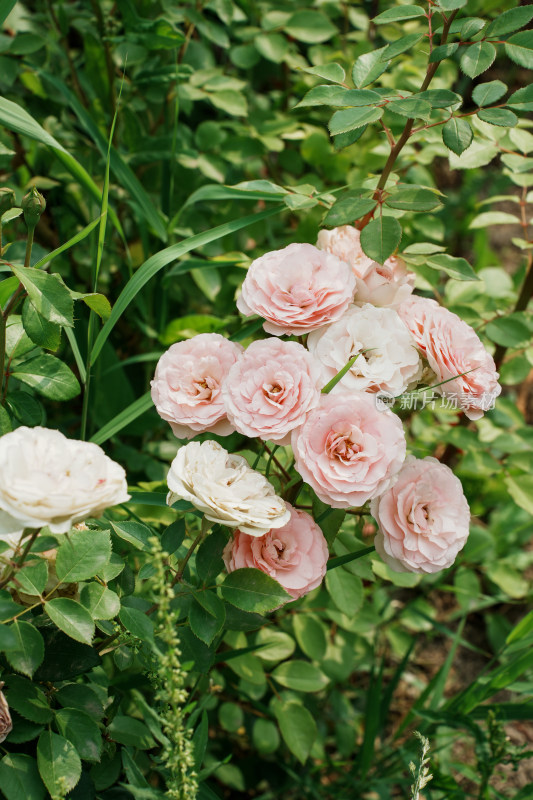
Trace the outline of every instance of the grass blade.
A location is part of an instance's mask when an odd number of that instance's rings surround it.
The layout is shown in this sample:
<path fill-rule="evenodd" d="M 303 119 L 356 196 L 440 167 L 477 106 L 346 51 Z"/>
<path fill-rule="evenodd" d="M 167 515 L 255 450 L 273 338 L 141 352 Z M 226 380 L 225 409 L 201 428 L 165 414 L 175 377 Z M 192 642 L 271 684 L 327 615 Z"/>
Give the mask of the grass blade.
<path fill-rule="evenodd" d="M 99 431 L 90 438 L 91 442 L 100 445 L 106 441 L 147 411 L 153 404 L 150 392 L 147 392 L 127 407 L 109 422 L 104 425 Z"/>

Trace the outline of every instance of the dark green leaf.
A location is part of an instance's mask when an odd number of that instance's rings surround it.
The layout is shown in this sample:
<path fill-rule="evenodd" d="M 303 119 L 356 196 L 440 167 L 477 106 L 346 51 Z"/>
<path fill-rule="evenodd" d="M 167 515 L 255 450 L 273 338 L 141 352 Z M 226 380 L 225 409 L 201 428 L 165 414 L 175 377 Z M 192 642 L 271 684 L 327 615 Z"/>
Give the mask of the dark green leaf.
<path fill-rule="evenodd" d="M 435 63 L 440 61 L 453 55 L 457 51 L 459 46 L 458 43 L 448 43 L 450 44 L 441 45 L 434 48 L 431 54 L 429 59 L 430 63 Z"/>
<path fill-rule="evenodd" d="M 125 716 L 116 716 L 109 726 L 108 731 L 109 737 L 118 743 L 144 750 L 152 749 L 155 746 L 155 742 L 152 737 L 149 730 L 145 724 L 139 720 Z"/>
<path fill-rule="evenodd" d="M 194 594 L 195 599 L 192 604 L 189 614 L 189 623 L 194 634 L 206 644 L 209 646 L 222 629 L 226 617 L 224 604 L 217 595 L 212 592 L 198 592 Z"/>
<path fill-rule="evenodd" d="M 505 50 L 508 56 L 516 63 L 529 69 L 533 69 L 533 32 L 529 30 L 515 34 L 505 42 Z"/>
<path fill-rule="evenodd" d="M 518 90 L 512 94 L 507 102 L 507 106 L 522 111 L 529 111 L 533 110 L 533 84 L 531 84 Z"/>
<path fill-rule="evenodd" d="M 362 197 L 356 193 L 348 193 L 337 200 L 327 213 L 323 221 L 324 224 L 330 226 L 339 226 L 353 223 L 374 209 L 376 205 L 376 201 L 368 197 Z"/>
<path fill-rule="evenodd" d="M 92 718 L 96 717 L 99 718 L 104 715 L 104 709 L 100 698 L 96 691 L 88 685 L 79 683 L 71 683 L 63 686 L 53 695 L 64 708 L 76 708 L 86 712 Z"/>
<path fill-rule="evenodd" d="M 317 618 L 307 613 L 294 615 L 293 620 L 293 628 L 298 644 L 302 650 L 309 658 L 320 661 L 324 657 L 327 647 L 327 640 L 325 627 Z"/>
<path fill-rule="evenodd" d="M 362 248 L 366 255 L 381 264 L 384 264 L 387 258 L 392 255 L 400 243 L 402 234 L 401 224 L 394 217 L 382 215 L 373 220 L 362 230 L 360 239 Z"/>
<path fill-rule="evenodd" d="M 485 329 L 486 335 L 493 341 L 505 347 L 516 347 L 525 346 L 529 344 L 531 340 L 531 332 L 521 313 L 514 313 L 489 322 Z"/>
<path fill-rule="evenodd" d="M 199 548 L 196 555 L 196 570 L 199 578 L 204 584 L 213 582 L 225 566 L 222 557 L 222 553 L 227 543 L 227 537 L 222 528 L 217 526 L 209 534 Z"/>
<path fill-rule="evenodd" d="M 51 600 L 45 603 L 45 611 L 51 619 L 63 632 L 76 641 L 90 645 L 94 634 L 94 622 L 90 614 L 85 607 L 78 602 L 72 599 L 63 597 L 59 597 Z"/>
<path fill-rule="evenodd" d="M 166 528 L 161 537 L 161 544 L 164 551 L 171 555 L 173 555 L 179 548 L 182 544 L 185 537 L 185 521 L 182 517 L 174 522 Z M 164 494 L 162 499 L 165 499 Z"/>
<path fill-rule="evenodd" d="M 120 609 L 120 600 L 117 594 L 101 584 L 96 582 L 92 582 L 82 588 L 80 596 L 80 601 L 87 609 L 94 620 L 106 620 L 113 619 L 118 613 Z"/>
<path fill-rule="evenodd" d="M 473 100 L 479 107 L 490 105 L 500 99 L 507 91 L 507 86 L 501 81 L 495 80 L 479 84 L 473 89 L 472 96 Z"/>
<path fill-rule="evenodd" d="M 287 702 L 277 702 L 274 706 L 274 712 L 277 719 L 282 737 L 289 749 L 303 765 L 307 759 L 317 735 L 317 729 L 315 721 L 310 712 L 299 701 L 291 700 Z"/>
<path fill-rule="evenodd" d="M 63 401 L 69 400 L 80 394 L 80 385 L 71 370 L 60 360 L 49 354 L 43 354 L 17 365 L 13 370 L 12 376 L 28 385 L 44 396 L 52 400 Z"/>
<path fill-rule="evenodd" d="M 117 522 L 111 521 L 111 525 L 115 533 L 122 539 L 130 543 L 137 549 L 145 551 L 151 550 L 149 541 L 153 534 L 151 530 L 144 524 L 133 521 Z"/>
<path fill-rule="evenodd" d="M 9 706 L 13 708 L 24 718 L 36 723 L 46 724 L 52 719 L 53 713 L 49 706 L 47 699 L 43 691 L 35 684 L 25 678 L 18 676 L 12 675 L 6 677 L 6 687 L 5 691 Z"/>
<path fill-rule="evenodd" d="M 13 632 L 16 638 L 16 647 L 5 652 L 7 659 L 13 668 L 27 676 L 31 677 L 42 662 L 44 657 L 44 644 L 43 639 L 39 631 L 31 623 L 16 619 L 8 629 Z"/>
<path fill-rule="evenodd" d="M 533 17 L 533 8 L 526 5 L 504 11 L 500 14 L 489 24 L 485 33 L 485 37 L 498 37 L 517 30 L 530 22 Z"/>
<path fill-rule="evenodd" d="M 328 125 L 331 135 L 341 134 L 363 126 L 380 119 L 383 115 L 384 109 L 380 107 L 362 107 L 358 108 L 351 108 L 335 112 L 329 122 Z"/>
<path fill-rule="evenodd" d="M 480 280 L 466 259 L 462 258 L 453 257 L 447 254 L 435 254 L 428 257 L 425 263 L 433 269 L 437 269 L 444 272 L 454 279 L 467 281 L 474 280 Z"/>
<path fill-rule="evenodd" d="M 421 34 L 409 34 L 404 36 L 387 46 L 382 54 L 381 59 L 385 61 L 391 60 L 410 49 L 424 37 L 424 34 L 420 33 Z"/>
<path fill-rule="evenodd" d="M 40 778 L 35 759 L 27 755 L 7 753 L 0 762 L 0 785 L 7 800 L 44 800 L 47 791 Z"/>
<path fill-rule="evenodd" d="M 30 268 L 12 266 L 12 270 L 18 279 L 23 284 L 34 307 L 45 320 L 64 326 L 73 327 L 73 302 L 68 289 L 58 274 L 51 275 L 43 271 Z"/>
<path fill-rule="evenodd" d="M 333 601 L 339 610 L 343 613 L 353 616 L 359 609 L 363 602 L 363 587 L 361 579 L 357 576 L 349 572 L 342 567 L 333 570 L 329 570 L 326 575 L 326 586 Z"/>
<path fill-rule="evenodd" d="M 46 320 L 35 308 L 32 302 L 27 298 L 24 303 L 22 311 L 22 321 L 26 332 L 32 341 L 38 345 L 53 351 L 57 350 L 60 344 L 61 338 L 61 327 L 57 323 Z"/>
<path fill-rule="evenodd" d="M 45 625 L 40 630 L 45 643 L 45 657 L 43 663 L 38 669 L 34 677 L 34 681 L 48 681 L 55 682 L 69 680 L 77 676 L 88 672 L 102 662 L 96 649 L 80 642 L 75 641 L 53 625 Z"/>
<path fill-rule="evenodd" d="M 143 612 L 136 608 L 123 606 L 119 614 L 119 618 L 121 622 L 127 630 L 142 641 L 150 644 L 154 644 L 154 625 L 150 618 Z"/>
<path fill-rule="evenodd" d="M 462 99 L 460 95 L 449 90 L 443 89 L 437 90 L 428 90 L 419 93 L 415 96 L 426 101 L 434 108 L 447 108 L 453 106 L 460 106 L 462 103 Z"/>
<path fill-rule="evenodd" d="M 56 723 L 59 731 L 75 748 L 79 756 L 83 759 L 91 761 L 99 761 L 102 749 L 102 737 L 101 732 L 96 722 L 86 713 L 78 709 L 68 708 L 63 708 L 56 713 Z"/>
<path fill-rule="evenodd" d="M 505 127 L 515 127 L 518 123 L 518 117 L 511 111 L 507 109 L 497 108 L 482 109 L 478 113 L 478 117 L 484 121 L 493 125 Z"/>
<path fill-rule="evenodd" d="M 313 106 L 324 105 L 338 107 L 359 107 L 371 105 L 380 102 L 381 98 L 379 94 L 370 90 L 364 89 L 349 89 L 339 86 L 321 85 L 313 88 L 308 92 L 296 107 Z"/>
<path fill-rule="evenodd" d="M 356 87 L 362 88 L 374 82 L 388 67 L 388 63 L 381 60 L 385 47 L 373 50 L 358 57 L 354 64 L 352 72 L 352 78 Z"/>
<path fill-rule="evenodd" d="M 0 0 L 0 26 L 4 22 L 16 4 L 16 0 Z M 9 797 L 8 800 L 12 800 Z"/>
<path fill-rule="evenodd" d="M 456 117 L 452 117 L 443 127 L 442 134 L 444 144 L 457 155 L 461 155 L 472 143 L 473 135 L 470 124 L 464 119 Z"/>
<path fill-rule="evenodd" d="M 74 746 L 63 737 L 50 731 L 45 731 L 40 736 L 37 747 L 37 762 L 40 775 L 52 797 L 62 797 L 76 786 L 81 776 L 81 762 Z"/>
<path fill-rule="evenodd" d="M 393 100 L 386 105 L 386 110 L 410 118 L 418 118 L 416 117 L 428 118 L 431 113 L 431 107 L 430 103 L 416 96 L 412 96 L 397 100 Z"/>
<path fill-rule="evenodd" d="M 261 571 L 251 568 L 245 568 L 236 570 L 227 575 L 220 587 L 223 598 L 236 607 L 248 612 L 267 613 L 291 599 L 278 583 Z"/>
<path fill-rule="evenodd" d="M 374 17 L 373 22 L 376 24 L 383 24 L 416 18 L 425 15 L 425 11 L 422 7 L 415 5 L 403 5 L 388 9 Z"/>
<path fill-rule="evenodd" d="M 32 396 L 28 391 L 18 390 L 9 393 L 6 402 L 16 419 L 23 424 L 31 427 L 44 423 L 44 411 L 41 403 Z"/>
<path fill-rule="evenodd" d="M 430 211 L 438 208 L 441 204 L 439 197 L 429 189 L 417 188 L 401 189 L 393 193 L 386 199 L 385 204 L 391 207 L 402 210 L 419 211 Z"/>
<path fill-rule="evenodd" d="M 58 549 L 55 566 L 58 580 L 64 583 L 76 582 L 93 577 L 109 562 L 111 555 L 111 541 L 109 531 L 91 530 L 73 531 Z"/>

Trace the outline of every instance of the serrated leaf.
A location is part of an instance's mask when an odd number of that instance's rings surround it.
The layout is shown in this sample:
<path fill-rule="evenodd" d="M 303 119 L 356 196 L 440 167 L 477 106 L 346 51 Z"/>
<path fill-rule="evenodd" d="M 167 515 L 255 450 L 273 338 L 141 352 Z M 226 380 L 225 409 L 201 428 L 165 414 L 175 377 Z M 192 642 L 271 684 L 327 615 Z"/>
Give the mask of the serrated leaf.
<path fill-rule="evenodd" d="M 53 717 L 53 713 L 51 709 L 44 693 L 36 684 L 25 678 L 19 676 L 11 675 L 6 680 L 7 687 L 5 691 L 9 706 L 14 709 L 24 718 L 36 723 L 45 724 L 49 722 Z"/>
<path fill-rule="evenodd" d="M 425 15 L 425 11 L 422 7 L 415 5 L 402 5 L 387 10 L 374 17 L 373 22 L 376 24 L 384 24 L 411 19 Z"/>
<path fill-rule="evenodd" d="M 111 305 L 107 297 L 102 294 L 94 292 L 90 293 L 82 293 L 71 291 L 69 292 L 74 300 L 81 300 L 104 321 L 108 319 L 111 313 L 112 309 Z"/>
<path fill-rule="evenodd" d="M 55 351 L 59 347 L 61 340 L 61 326 L 54 322 L 50 322 L 43 317 L 35 308 L 29 298 L 26 298 L 22 311 L 22 321 L 26 332 L 32 341 L 43 348 Z"/>
<path fill-rule="evenodd" d="M 317 727 L 314 719 L 310 712 L 299 701 L 291 700 L 287 702 L 276 702 L 273 707 L 282 737 L 289 749 L 303 765 L 307 759 L 317 735 Z"/>
<path fill-rule="evenodd" d="M 444 144 L 457 155 L 461 155 L 466 150 L 470 147 L 473 139 L 473 133 L 470 124 L 464 119 L 457 117 L 452 117 L 443 127 L 442 132 L 442 136 Z"/>
<path fill-rule="evenodd" d="M 27 755 L 21 754 L 7 753 L 0 762 L 0 785 L 7 800 L 44 800 L 46 793 L 45 787 L 41 780 L 35 759 Z"/>
<path fill-rule="evenodd" d="M 10 648 L 6 655 L 7 659 L 14 669 L 32 678 L 34 673 L 41 664 L 44 657 L 44 642 L 42 636 L 35 626 L 27 622 L 20 620 L 15 620 L 12 624 L 9 629 L 16 636 L 16 647 Z"/>
<path fill-rule="evenodd" d="M 329 122 L 328 125 L 331 135 L 335 135 L 347 132 L 371 123 L 381 118 L 384 112 L 383 107 L 362 107 L 358 108 L 351 108 L 335 112 Z"/>
<path fill-rule="evenodd" d="M 527 86 L 517 90 L 511 95 L 506 104 L 508 107 L 523 111 L 529 111 L 533 110 L 533 83 Z"/>
<path fill-rule="evenodd" d="M 11 266 L 12 270 L 15 275 L 24 286 L 36 310 L 48 321 L 64 326 L 73 327 L 73 302 L 68 289 L 58 274 L 51 274 L 30 268 Z"/>
<path fill-rule="evenodd" d="M 87 609 L 94 620 L 109 620 L 114 618 L 120 612 L 120 599 L 116 593 L 99 583 L 92 582 L 82 588 L 80 596 L 80 601 Z"/>
<path fill-rule="evenodd" d="M 424 34 L 420 33 L 421 34 L 409 34 L 404 36 L 387 46 L 381 57 L 383 61 L 391 60 L 410 49 L 424 37 Z"/>
<path fill-rule="evenodd" d="M 196 554 L 195 566 L 199 579 L 205 584 L 212 583 L 224 568 L 224 564 L 222 556 L 223 551 L 227 543 L 227 537 L 223 530 L 219 527 L 215 527 L 200 546 Z"/>
<path fill-rule="evenodd" d="M 362 88 L 374 82 L 388 67 L 388 63 L 381 60 L 385 47 L 373 50 L 358 57 L 354 64 L 352 71 L 352 78 L 356 87 Z"/>
<path fill-rule="evenodd" d="M 67 365 L 57 358 L 49 354 L 43 353 L 33 358 L 16 365 L 11 373 L 13 377 L 28 385 L 44 396 L 52 400 L 63 401 L 69 400 L 77 396 L 81 391 L 79 382 Z"/>
<path fill-rule="evenodd" d="M 377 103 L 381 101 L 381 96 L 376 92 L 366 89 L 349 89 L 339 86 L 324 86 L 320 85 L 313 88 L 308 92 L 296 107 L 324 105 L 336 107 L 357 107 L 366 106 Z"/>
<path fill-rule="evenodd" d="M 362 197 L 354 193 L 350 193 L 337 200 L 327 213 L 323 221 L 324 224 L 330 226 L 339 226 L 353 223 L 374 209 L 376 205 L 376 201 L 368 197 Z"/>
<path fill-rule="evenodd" d="M 485 37 L 497 36 L 501 36 L 519 29 L 528 23 L 533 19 L 533 8 L 528 6 L 521 6 L 516 8 L 510 9 L 498 15 L 498 17 L 489 24 L 485 33 Z"/>
<path fill-rule="evenodd" d="M 493 125 L 505 127 L 515 127 L 518 123 L 518 117 L 511 111 L 507 109 L 497 108 L 490 108 L 488 109 L 481 109 L 478 113 L 478 117 L 485 122 Z"/>
<path fill-rule="evenodd" d="M 136 637 L 143 641 L 152 644 L 154 643 L 154 624 L 150 618 L 143 612 L 136 608 L 132 608 L 127 606 L 123 606 L 119 614 L 119 619 L 126 629 Z"/>
<path fill-rule="evenodd" d="M 330 63 L 312 67 L 300 67 L 300 70 L 305 73 L 317 76 L 335 83 L 344 83 L 346 75 L 342 66 L 337 63 Z"/>
<path fill-rule="evenodd" d="M 458 43 L 449 43 L 444 45 L 440 45 L 434 48 L 430 55 L 429 60 L 430 63 L 435 63 L 450 57 L 455 54 L 459 47 Z"/>
<path fill-rule="evenodd" d="M 95 576 L 109 562 L 111 555 L 111 541 L 109 531 L 91 530 L 73 531 L 59 548 L 57 553 L 55 567 L 58 580 L 64 583 L 78 582 Z"/>
<path fill-rule="evenodd" d="M 26 566 L 16 574 L 16 580 L 20 585 L 20 589 L 26 594 L 34 596 L 40 596 L 44 590 L 46 586 L 48 578 L 48 566 L 46 561 L 42 560 L 34 564 Z"/>
<path fill-rule="evenodd" d="M 94 634 L 95 624 L 88 610 L 78 602 L 69 598 L 59 597 L 46 602 L 44 607 L 46 612 L 50 618 L 57 626 L 62 631 L 71 638 L 82 643 L 90 645 Z"/>
<path fill-rule="evenodd" d="M 409 118 L 429 118 L 432 108 L 430 103 L 418 97 L 413 96 L 395 100 L 393 100 L 386 105 L 386 110 Z"/>
<path fill-rule="evenodd" d="M 122 539 L 130 543 L 137 549 L 145 551 L 151 550 L 150 539 L 153 535 L 152 531 L 144 524 L 133 521 L 117 522 L 109 521 L 115 533 Z"/>
<path fill-rule="evenodd" d="M 439 5 L 443 10 L 448 11 L 457 9 L 462 8 L 467 4 L 467 0 L 439 0 Z"/>
<path fill-rule="evenodd" d="M 495 80 L 479 84 L 473 89 L 472 96 L 475 103 L 480 107 L 489 105 L 495 102 L 505 95 L 507 91 L 507 86 L 501 81 Z"/>
<path fill-rule="evenodd" d="M 77 753 L 82 759 L 96 762 L 100 760 L 103 745 L 102 736 L 99 726 L 88 714 L 81 710 L 70 708 L 64 708 L 56 712 L 55 720 L 59 731 L 75 748 Z"/>
<path fill-rule="evenodd" d="M 516 63 L 529 69 L 533 69 L 533 31 L 525 31 L 513 35 L 505 44 L 505 50 L 508 56 Z"/>
<path fill-rule="evenodd" d="M 460 95 L 449 90 L 443 89 L 438 90 L 427 90 L 416 95 L 418 98 L 428 101 L 433 108 L 447 108 L 452 106 L 461 105 L 463 101 Z"/>
<path fill-rule="evenodd" d="M 486 71 L 492 64 L 496 56 L 496 49 L 491 43 L 484 41 L 479 41 L 468 47 L 462 56 L 460 62 L 461 68 L 467 76 L 474 78 Z"/>
<path fill-rule="evenodd" d="M 402 189 L 392 193 L 385 201 L 386 205 L 399 210 L 422 211 L 431 211 L 441 206 L 441 202 L 439 198 L 435 193 L 428 189 L 418 188 Z"/>
<path fill-rule="evenodd" d="M 381 215 L 363 228 L 360 239 L 362 249 L 368 257 L 382 264 L 392 255 L 401 242 L 402 230 L 400 223 L 394 217 Z"/>
<path fill-rule="evenodd" d="M 81 776 L 81 762 L 74 746 L 62 736 L 46 730 L 40 736 L 37 747 L 37 762 L 40 775 L 52 797 L 62 797 L 76 786 Z"/>
<path fill-rule="evenodd" d="M 194 599 L 189 612 L 189 622 L 191 629 L 196 636 L 207 645 L 210 645 L 214 639 L 220 632 L 224 625 L 226 616 L 225 612 L 224 603 L 212 592 L 199 592 L 194 594 Z"/>
<path fill-rule="evenodd" d="M 122 744 L 144 750 L 152 749 L 155 745 L 155 742 L 152 737 L 149 730 L 145 724 L 139 720 L 125 716 L 117 715 L 110 724 L 108 729 L 109 737 L 113 740 Z"/>
<path fill-rule="evenodd" d="M 425 263 L 432 268 L 444 272 L 454 279 L 466 281 L 475 280 L 480 280 L 466 259 L 462 258 L 453 257 L 447 254 L 442 253 L 429 256 Z"/>
<path fill-rule="evenodd" d="M 221 595 L 225 600 L 238 608 L 248 612 L 255 612 L 261 614 L 268 613 L 291 599 L 291 598 L 277 582 L 267 575 L 259 570 L 251 568 L 242 568 L 228 574 L 220 586 Z"/>

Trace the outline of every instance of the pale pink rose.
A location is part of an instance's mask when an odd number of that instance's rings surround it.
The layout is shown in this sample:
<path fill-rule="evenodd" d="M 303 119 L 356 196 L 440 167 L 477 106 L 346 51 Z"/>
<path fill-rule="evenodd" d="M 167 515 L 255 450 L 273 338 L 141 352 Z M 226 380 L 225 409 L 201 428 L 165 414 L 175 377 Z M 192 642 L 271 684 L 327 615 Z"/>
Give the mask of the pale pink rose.
<path fill-rule="evenodd" d="M 336 508 L 358 507 L 387 489 L 391 480 L 404 461 L 406 449 L 404 430 L 400 419 L 388 409 L 378 410 L 375 396 L 366 393 L 344 391 L 321 396 L 319 407 L 310 412 L 304 424 L 292 433 L 292 442 L 296 468 L 305 482 L 309 484 L 321 500 Z"/>
<path fill-rule="evenodd" d="M 232 433 L 234 429 L 227 419 L 222 394 L 222 385 L 230 369 L 243 351 L 243 347 L 215 333 L 205 333 L 172 345 L 159 359 L 151 386 L 152 399 L 160 416 L 170 424 L 175 436 L 181 439 L 189 439 L 202 432 L 211 432 L 223 436 Z"/>
<path fill-rule="evenodd" d="M 268 253 L 252 262 L 242 286 L 242 292 L 237 301 L 237 307 L 246 316 L 257 314 L 265 319 L 264 330 L 278 336 L 285 334 L 305 334 L 339 318 L 351 302 L 355 287 L 355 277 L 346 263 L 330 253 L 319 250 L 312 245 L 293 243 L 282 249 Z"/>
<path fill-rule="evenodd" d="M 396 307 L 412 293 L 415 280 L 415 274 L 407 270 L 405 263 L 400 257 L 394 255 L 388 258 L 382 265 L 374 261 L 363 252 L 360 242 L 360 231 L 351 225 L 345 225 L 329 230 L 320 230 L 316 246 L 339 257 L 350 265 L 356 278 L 356 286 L 354 302 L 358 304 L 369 303 L 382 307 Z"/>
<path fill-rule="evenodd" d="M 321 386 L 325 383 L 320 366 L 303 346 L 295 342 L 286 342 L 273 337 L 252 343 L 231 368 L 223 388 L 223 393 L 228 419 L 237 430 L 247 436 L 275 441 L 279 444 L 290 444 L 290 431 L 303 423 L 308 412 L 318 404 Z"/>
<path fill-rule="evenodd" d="M 493 359 L 486 349 L 473 328 L 452 312 L 432 301 L 421 298 L 412 298 L 399 309 L 400 315 L 410 329 L 420 350 L 426 358 L 436 377 L 435 389 L 443 396 L 447 397 L 459 406 L 470 420 L 476 420 L 482 417 L 484 412 L 493 407 L 495 399 L 501 393 L 501 387 L 498 383 L 499 376 Z"/>
<path fill-rule="evenodd" d="M 324 577 L 329 553 L 327 543 L 320 528 L 309 514 L 294 508 L 286 503 L 291 515 L 288 523 L 283 527 L 269 531 L 261 537 L 256 537 L 237 531 L 224 550 L 223 557 L 228 572 L 243 568 L 257 568 L 274 579 L 296 600 L 319 586 Z"/>
<path fill-rule="evenodd" d="M 453 564 L 458 553 L 463 547 L 469 534 L 470 512 L 460 481 L 447 466 L 430 457 L 418 459 L 411 456 L 407 458 L 393 486 L 380 496 L 372 500 L 371 512 L 379 527 L 375 540 L 376 550 L 390 568 L 399 572 L 434 573 L 447 568 Z"/>

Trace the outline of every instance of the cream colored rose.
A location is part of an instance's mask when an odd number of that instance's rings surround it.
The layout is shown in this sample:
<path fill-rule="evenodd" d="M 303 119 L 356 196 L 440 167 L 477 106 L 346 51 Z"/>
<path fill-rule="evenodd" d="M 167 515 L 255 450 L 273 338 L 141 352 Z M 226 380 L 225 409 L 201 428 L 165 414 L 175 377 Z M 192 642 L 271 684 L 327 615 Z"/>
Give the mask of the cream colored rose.
<path fill-rule="evenodd" d="M 91 516 L 98 516 L 107 508 L 129 500 L 125 470 L 108 457 L 100 447 L 92 443 L 69 439 L 58 431 L 37 427 L 33 428 L 22 427 L 0 437 L 0 538 L 24 528 L 37 528 L 48 526 L 53 534 L 67 533 L 74 524 Z"/>
<path fill-rule="evenodd" d="M 0 681 L 0 744 L 4 741 L 12 729 L 12 722 L 7 701 L 2 691 L 4 683 Z"/>
<path fill-rule="evenodd" d="M 209 440 L 202 443 L 192 442 L 179 449 L 167 477 L 167 483 L 170 490 L 167 501 L 170 506 L 179 499 L 187 500 L 203 513 L 208 520 L 222 524 L 254 536 L 261 536 L 273 528 L 280 528 L 290 520 L 290 512 L 283 500 L 275 494 L 274 488 L 262 474 L 252 469 L 243 457 L 229 453 L 216 442 Z"/>

